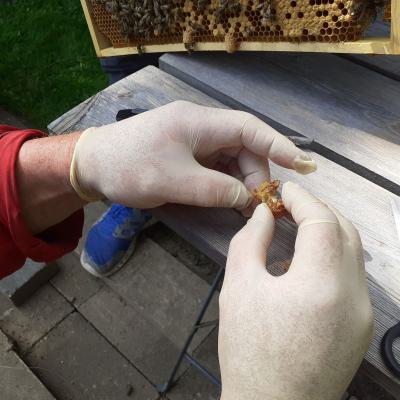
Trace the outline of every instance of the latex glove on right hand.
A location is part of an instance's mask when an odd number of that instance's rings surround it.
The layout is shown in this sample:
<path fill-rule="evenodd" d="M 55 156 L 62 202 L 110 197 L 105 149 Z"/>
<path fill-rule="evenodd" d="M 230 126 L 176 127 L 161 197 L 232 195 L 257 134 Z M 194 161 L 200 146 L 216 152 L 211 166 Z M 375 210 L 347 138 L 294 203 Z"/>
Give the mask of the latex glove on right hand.
<path fill-rule="evenodd" d="M 339 400 L 353 377 L 367 350 L 373 331 L 373 315 L 368 293 L 363 260 L 363 250 L 358 233 L 352 224 L 336 211 L 293 183 L 286 183 L 283 187 L 282 196 L 285 206 L 299 226 L 294 257 L 288 272 L 280 277 L 272 277 L 265 268 L 267 251 L 272 239 L 274 228 L 274 219 L 269 209 L 263 204 L 259 205 L 245 227 L 232 239 L 227 262 L 225 278 L 220 296 L 219 356 L 222 379 L 222 400 Z"/>
<path fill-rule="evenodd" d="M 295 146 L 291 141 L 257 118 L 246 112 L 206 107 L 187 102 L 178 101 L 122 121 L 83 132 L 75 147 L 74 156 L 71 165 L 71 181 L 78 194 L 86 201 L 106 196 L 111 201 L 133 207 L 152 208 L 167 203 L 177 203 L 207 207 L 230 207 L 244 210 L 252 200 L 251 191 L 270 177 L 268 159 L 283 167 L 293 169 L 302 174 L 315 171 L 316 164 L 307 153 Z"/>

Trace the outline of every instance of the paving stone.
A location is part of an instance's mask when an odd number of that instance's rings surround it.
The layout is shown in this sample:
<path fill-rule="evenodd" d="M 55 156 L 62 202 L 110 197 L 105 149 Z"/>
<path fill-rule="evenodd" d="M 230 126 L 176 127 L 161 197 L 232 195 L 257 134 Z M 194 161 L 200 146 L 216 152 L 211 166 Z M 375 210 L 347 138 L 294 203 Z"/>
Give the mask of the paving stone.
<path fill-rule="evenodd" d="M 186 338 L 191 326 L 201 307 L 210 287 L 202 280 L 192 273 L 173 257 L 150 239 L 145 238 L 140 241 L 134 254 L 127 264 L 119 273 L 112 276 L 106 283 L 117 293 L 124 298 L 126 302 L 140 311 L 144 317 L 149 318 L 153 323 L 160 328 L 171 341 L 180 346 Z M 208 308 L 207 318 L 214 319 L 218 318 L 218 300 L 216 295 Z M 195 343 L 199 344 L 211 329 L 203 329 L 201 334 L 197 335 Z"/>
<path fill-rule="evenodd" d="M 220 389 L 198 370 L 192 366 L 179 380 L 167 395 L 170 400 L 220 400 Z M 217 377 L 220 379 L 220 375 L 218 357 L 218 332 L 216 328 L 196 350 L 194 353 L 194 358 L 203 366 Z"/>
<path fill-rule="evenodd" d="M 1 398 L 5 400 L 22 400 L 26 399 L 35 400 L 55 400 L 51 394 L 13 350 L 12 342 L 0 331 L 0 390 Z"/>
<path fill-rule="evenodd" d="M 158 394 L 149 382 L 111 345 L 78 313 L 74 312 L 70 315 L 45 337 L 37 343 L 25 357 L 25 361 L 31 366 L 38 367 L 38 376 L 59 400 L 120 400 L 127 399 L 154 400 L 158 399 Z M 131 386 L 134 392 L 129 395 Z"/>
<path fill-rule="evenodd" d="M 50 280 L 51 284 L 70 302 L 77 306 L 78 306 L 84 302 L 90 297 L 94 295 L 104 284 L 101 279 L 95 277 L 84 270 L 80 263 L 79 256 L 75 252 L 68 254 L 57 261 L 59 268 L 59 273 Z"/>
<path fill-rule="evenodd" d="M 0 295 L 2 294 L 11 300 L 15 305 L 20 305 L 24 302 L 44 284 L 48 282 L 50 278 L 56 274 L 58 270 L 57 265 L 54 263 L 47 264 L 43 263 L 38 263 L 28 259 L 25 263 L 24 266 L 12 274 L 0 280 Z"/>
<path fill-rule="evenodd" d="M 169 253 L 176 258 L 198 276 L 210 284 L 211 284 L 219 269 L 219 266 L 181 237 L 165 225 L 159 222 L 144 231 L 146 235 L 163 248 Z"/>
<path fill-rule="evenodd" d="M 179 350 L 183 346 L 209 288 L 207 284 L 151 240 L 146 238 L 138 242 L 138 247 L 130 261 L 120 272 L 105 281 L 112 291 L 106 288 L 102 289 L 79 308 L 79 311 L 135 364 L 153 383 L 160 383 L 165 380 L 169 371 L 175 363 Z M 205 317 L 211 320 L 218 318 L 218 300 L 214 298 Z M 192 349 L 199 345 L 212 328 L 203 328 L 194 339 Z"/>
<path fill-rule="evenodd" d="M 155 385 L 161 384 L 167 379 L 167 375 L 174 365 L 179 355 L 179 350 L 177 346 L 163 334 L 159 327 L 154 325 L 148 318 L 144 318 L 140 311 L 126 303 L 124 299 L 115 294 L 110 288 L 106 287 L 97 294 L 88 300 L 83 306 L 79 308 L 79 312 L 83 315 L 122 353 Z M 178 376 L 184 372 L 188 367 L 185 362 L 179 372 Z"/>
<path fill-rule="evenodd" d="M 3 296 L 0 296 L 0 329 L 15 341 L 21 351 L 24 352 L 38 340 L 48 332 L 72 311 L 71 305 L 51 286 L 48 284 L 43 286 L 26 302 L 22 306 L 18 307 L 12 304 L 10 300 Z"/>

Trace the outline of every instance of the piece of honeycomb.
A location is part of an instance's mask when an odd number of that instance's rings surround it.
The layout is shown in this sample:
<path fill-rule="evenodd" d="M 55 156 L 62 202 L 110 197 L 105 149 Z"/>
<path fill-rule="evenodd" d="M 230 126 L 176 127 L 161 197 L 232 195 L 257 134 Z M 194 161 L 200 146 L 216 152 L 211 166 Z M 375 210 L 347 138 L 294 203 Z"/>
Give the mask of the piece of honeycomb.
<path fill-rule="evenodd" d="M 292 42 L 337 42 L 358 40 L 369 23 L 375 18 L 376 12 L 374 4 L 369 0 L 236 0 L 120 0 L 89 0 L 90 10 L 99 29 L 111 42 L 114 47 L 136 46 L 140 52 L 142 46 L 150 44 L 161 44 L 184 43 L 188 51 L 195 50 L 195 42 L 224 42 L 228 52 L 234 52 L 242 41 L 252 42 L 256 41 L 267 42 L 287 41 Z"/>

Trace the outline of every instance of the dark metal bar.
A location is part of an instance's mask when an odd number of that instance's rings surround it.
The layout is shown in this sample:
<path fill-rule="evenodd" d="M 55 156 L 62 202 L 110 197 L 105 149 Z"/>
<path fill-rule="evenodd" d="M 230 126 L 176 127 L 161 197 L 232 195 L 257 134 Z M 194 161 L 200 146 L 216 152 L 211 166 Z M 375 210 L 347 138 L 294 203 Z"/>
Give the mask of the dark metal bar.
<path fill-rule="evenodd" d="M 219 322 L 219 319 L 216 319 L 216 320 L 199 323 L 199 324 L 195 326 L 198 328 L 202 328 L 210 326 L 217 326 Z"/>
<path fill-rule="evenodd" d="M 174 383 L 174 380 L 179 367 L 192 341 L 194 336 L 198 330 L 202 320 L 206 312 L 215 292 L 216 291 L 221 280 L 224 275 L 224 267 L 220 267 L 220 268 L 213 282 L 209 292 L 206 298 L 193 326 L 192 330 L 187 339 L 175 365 L 172 371 L 168 380 L 163 384 L 158 386 L 157 388 L 161 396 L 165 396 L 165 395 L 169 390 Z"/>
<path fill-rule="evenodd" d="M 218 387 L 221 388 L 221 381 L 207 369 L 203 366 L 195 359 L 187 353 L 186 352 L 184 356 L 187 361 L 188 361 L 196 368 L 201 372 Z"/>

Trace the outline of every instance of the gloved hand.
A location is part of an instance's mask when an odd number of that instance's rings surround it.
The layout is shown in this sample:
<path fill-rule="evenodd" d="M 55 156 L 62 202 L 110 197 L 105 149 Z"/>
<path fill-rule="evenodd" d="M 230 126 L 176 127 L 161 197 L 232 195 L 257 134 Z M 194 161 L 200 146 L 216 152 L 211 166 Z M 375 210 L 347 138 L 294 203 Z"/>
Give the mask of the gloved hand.
<path fill-rule="evenodd" d="M 316 170 L 316 165 L 309 155 L 297 148 L 293 143 L 257 118 L 244 112 L 211 108 L 179 101 L 117 123 L 85 131 L 77 143 L 71 165 L 71 179 L 78 194 L 86 200 L 104 196 L 112 201 L 133 207 L 146 208 L 155 207 L 169 202 L 203 206 L 245 208 L 251 201 L 250 191 L 269 177 L 268 158 L 284 167 L 294 169 L 301 173 L 308 173 Z"/>
<path fill-rule="evenodd" d="M 274 228 L 274 219 L 269 209 L 263 204 L 259 205 L 245 227 L 233 238 L 230 247 L 220 302 L 219 356 L 222 378 L 222 400 L 336 400 L 340 399 L 362 360 L 372 336 L 373 318 L 371 305 L 368 294 L 364 267 L 362 246 L 358 233 L 351 223 L 330 206 L 326 205 L 295 184 L 286 182 L 283 187 L 282 197 L 285 205 L 299 227 L 292 264 L 288 272 L 280 277 L 272 277 L 265 268 L 267 251 L 272 239 Z"/>

